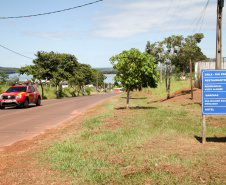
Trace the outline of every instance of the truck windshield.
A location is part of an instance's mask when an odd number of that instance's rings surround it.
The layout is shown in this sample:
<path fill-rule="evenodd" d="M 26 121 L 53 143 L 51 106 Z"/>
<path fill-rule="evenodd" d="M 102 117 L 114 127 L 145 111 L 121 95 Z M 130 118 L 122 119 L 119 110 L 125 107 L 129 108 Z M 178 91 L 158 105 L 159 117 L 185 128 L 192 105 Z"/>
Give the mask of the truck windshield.
<path fill-rule="evenodd" d="M 26 92 L 26 88 L 28 87 L 11 87 L 5 92 Z"/>

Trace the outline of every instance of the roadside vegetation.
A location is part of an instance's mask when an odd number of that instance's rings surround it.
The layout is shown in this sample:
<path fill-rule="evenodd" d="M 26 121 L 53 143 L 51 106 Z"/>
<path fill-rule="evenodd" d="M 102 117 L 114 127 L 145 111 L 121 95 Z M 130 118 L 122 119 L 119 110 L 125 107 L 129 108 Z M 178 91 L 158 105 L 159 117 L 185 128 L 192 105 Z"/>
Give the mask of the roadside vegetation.
<path fill-rule="evenodd" d="M 172 94 L 182 89 L 188 89 L 190 88 L 189 79 L 185 80 L 180 80 L 176 77 L 178 76 L 172 76 L 171 79 L 171 85 L 170 94 Z M 151 94 L 151 95 L 155 95 L 157 97 L 161 99 L 162 98 L 166 98 L 166 88 L 165 79 L 163 78 L 162 82 L 158 82 L 158 88 L 147 88 L 143 89 L 143 92 L 147 92 Z"/>
<path fill-rule="evenodd" d="M 93 87 L 84 87 L 84 90 L 79 92 L 78 94 L 77 92 L 75 96 L 74 93 L 74 88 L 70 87 L 70 86 L 66 88 L 62 88 L 62 86 L 60 83 L 59 88 L 59 93 L 61 98 L 66 98 L 70 97 L 79 96 L 95 94 L 97 93 L 97 90 Z M 43 86 L 43 90 L 44 94 L 43 99 L 56 99 L 56 91 L 55 87 L 48 84 Z M 8 85 L 2 84 L 2 86 L 0 82 L 0 95 L 3 91 L 4 93 L 10 87 L 12 83 L 8 83 Z M 41 89 L 40 85 L 37 85 L 37 87 L 40 93 L 42 93 L 42 89 Z"/>
<path fill-rule="evenodd" d="M 209 116 L 207 119 L 207 142 L 204 146 L 201 142 L 202 133 L 201 122 L 201 94 L 199 89 L 195 91 L 193 100 L 190 99 L 190 95 L 186 91 L 175 96 L 170 99 L 162 98 L 157 94 L 161 94 L 163 86 L 159 85 L 156 89 L 147 88 L 142 91 L 133 91 L 130 95 L 130 109 L 125 109 L 126 93 L 117 97 L 111 99 L 88 110 L 74 121 L 56 129 L 47 131 L 46 134 L 29 141 L 25 141 L 8 148 L 10 161 L 7 160 L 7 153 L 4 153 L 0 161 L 3 168 L 7 163 L 8 167 L 3 169 L 0 174 L 2 184 L 15 182 L 15 174 L 17 174 L 17 179 L 24 184 L 127 184 L 226 184 L 225 165 L 225 160 L 226 140 L 225 136 L 226 128 L 226 120 L 225 116 Z M 171 88 L 172 93 L 179 88 L 184 88 L 190 81 L 172 81 L 177 88 Z M 13 157 L 17 162 L 13 163 Z"/>
<path fill-rule="evenodd" d="M 196 34 L 185 39 L 181 36 L 168 37 L 164 41 L 152 44 L 147 43 L 145 54 L 133 49 L 123 52 L 110 59 L 117 72 L 115 80 L 122 83 L 127 92 L 104 102 L 89 109 L 73 121 L 62 125 L 28 141 L 22 141 L 6 148 L 0 160 L 0 178 L 3 184 L 15 184 L 15 176 L 19 184 L 182 184 L 226 184 L 225 164 L 226 158 L 225 154 L 226 148 L 226 116 L 207 116 L 207 142 L 204 146 L 201 142 L 202 138 L 201 89 L 195 89 L 193 99 L 191 99 L 189 87 L 191 87 L 189 80 L 179 81 L 173 75 L 173 71 L 185 75 L 189 69 L 189 60 L 192 65 L 196 59 L 205 57 L 197 45 L 203 38 L 203 34 Z M 44 96 L 49 99 L 54 93 L 56 98 L 56 93 L 62 97 L 71 97 L 74 92 L 73 85 L 80 89 L 85 87 L 85 78 L 91 76 L 98 78 L 98 72 L 93 76 L 89 66 L 77 63 L 77 59 L 70 55 L 39 52 L 33 66 L 19 69 L 22 75 L 24 71 L 28 74 L 34 73 L 38 79 L 40 74 L 35 74 L 36 67 L 47 62 L 39 63 L 43 56 L 52 57 L 57 60 L 63 56 L 72 60 L 71 67 L 82 73 L 68 71 L 64 78 L 46 70 L 42 74 L 52 80 L 56 89 L 40 85 Z M 158 79 L 158 75 L 155 70 L 159 62 L 165 66 L 165 77 L 161 83 Z M 71 83 L 71 88 L 60 89 L 60 79 L 68 79 Z M 124 104 L 130 99 L 129 110 Z M 64 70 L 64 66 L 61 59 L 62 68 L 55 70 Z M 141 78 L 146 73 L 150 78 Z M 145 61 L 151 64 L 142 65 Z"/>
<path fill-rule="evenodd" d="M 81 184 L 85 183 L 92 184 L 199 184 L 203 183 L 210 184 L 224 184 L 226 177 L 224 172 L 225 168 L 224 159 L 225 143 L 225 126 L 226 120 L 224 116 L 216 117 L 210 117 L 208 127 L 207 138 L 210 142 L 204 146 L 200 143 L 202 135 L 201 124 L 201 108 L 200 101 L 201 93 L 197 93 L 193 101 L 189 99 L 189 94 L 177 99 L 176 98 L 174 103 L 161 101 L 154 95 L 147 93 L 131 92 L 131 106 L 129 110 L 126 110 L 123 105 L 126 98 L 126 94 L 111 100 L 107 103 L 101 106 L 101 110 L 92 115 L 91 110 L 86 113 L 86 119 L 80 123 L 82 131 L 73 136 L 67 138 L 52 144 L 39 154 L 40 159 L 49 164 L 52 169 L 58 170 L 73 179 L 72 184 Z M 177 82 L 177 86 L 184 87 L 183 83 Z M 154 91 L 161 91 L 161 87 Z M 186 98 L 185 102 L 182 98 Z"/>

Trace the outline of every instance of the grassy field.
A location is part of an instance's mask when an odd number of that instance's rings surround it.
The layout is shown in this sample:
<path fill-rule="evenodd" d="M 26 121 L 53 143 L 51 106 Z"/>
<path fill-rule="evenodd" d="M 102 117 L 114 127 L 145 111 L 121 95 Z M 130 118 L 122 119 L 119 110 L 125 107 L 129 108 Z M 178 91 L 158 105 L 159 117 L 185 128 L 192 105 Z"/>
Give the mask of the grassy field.
<path fill-rule="evenodd" d="M 192 87 L 190 85 L 190 83 L 189 79 L 188 79 L 184 81 L 179 81 L 175 80 L 175 78 L 176 77 L 172 76 L 171 81 L 170 90 L 170 94 L 174 94 L 173 93 L 178 91 L 182 89 L 188 88 Z M 144 89 L 145 92 L 149 92 L 149 93 L 158 97 L 158 98 L 162 98 L 166 97 L 166 88 L 165 79 L 163 79 L 163 81 L 158 83 L 158 88 L 148 88 Z"/>
<path fill-rule="evenodd" d="M 167 100 L 160 99 L 163 86 L 159 86 L 159 89 L 147 89 L 141 92 L 132 92 L 130 99 L 130 109 L 126 111 L 126 94 L 116 97 L 88 110 L 80 117 L 71 123 L 48 133 L 50 137 L 40 140 L 35 140 L 39 145 L 33 145 L 29 147 L 15 156 L 20 159 L 21 163 L 26 163 L 23 169 L 17 169 L 20 178 L 24 178 L 22 182 L 25 184 L 29 183 L 36 184 L 226 184 L 226 158 L 225 154 L 226 148 L 225 138 L 226 128 L 226 116 L 207 116 L 207 143 L 204 145 L 200 143 L 202 135 L 202 131 L 201 124 L 202 120 L 201 113 L 201 95 L 199 90 L 195 91 L 194 100 L 190 100 L 190 95 L 185 93 Z M 7 179 L 16 177 L 9 168 L 7 172 Z M 173 82 L 178 84 L 174 87 L 189 87 L 182 82 Z M 25 159 L 29 157 L 33 161 L 30 165 Z M 35 167 L 39 167 L 39 172 Z"/>
<path fill-rule="evenodd" d="M 203 147 L 197 139 L 201 137 L 201 115 L 196 115 L 200 110 L 200 102 L 191 101 L 187 106 L 179 104 L 151 103 L 151 100 L 157 98 L 146 94 L 137 92 L 133 92 L 131 96 L 131 110 L 124 110 L 125 102 L 125 95 L 117 99 L 112 100 L 104 106 L 105 111 L 86 120 L 82 123 L 83 131 L 76 137 L 72 137 L 52 145 L 44 152 L 45 162 L 51 163 L 51 167 L 65 173 L 70 176 L 77 179 L 72 183 L 77 184 L 87 183 L 96 184 L 143 184 L 147 183 L 160 184 L 198 184 L 202 182 L 220 184 L 226 182 L 225 175 L 221 173 L 219 169 L 225 167 L 223 163 L 214 164 L 215 160 L 208 160 L 208 158 L 214 158 L 225 157 L 221 147 L 222 143 L 215 147 Z M 223 135 L 226 130 L 221 124 L 225 118 L 216 118 L 220 123 L 216 126 L 208 125 L 207 138 L 214 138 L 214 134 Z M 158 94 L 157 90 L 162 91 L 161 87 L 153 92 Z M 154 90 L 149 88 L 148 93 Z M 212 171 L 209 171 L 211 165 Z"/>

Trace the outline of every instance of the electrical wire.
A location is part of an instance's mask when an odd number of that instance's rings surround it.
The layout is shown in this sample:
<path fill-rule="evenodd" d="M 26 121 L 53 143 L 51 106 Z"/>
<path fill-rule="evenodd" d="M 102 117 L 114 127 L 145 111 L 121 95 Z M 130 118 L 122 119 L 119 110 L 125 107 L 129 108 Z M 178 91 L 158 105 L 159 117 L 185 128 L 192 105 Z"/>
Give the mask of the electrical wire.
<path fill-rule="evenodd" d="M 199 30 L 199 32 L 202 26 L 206 11 L 207 8 L 209 3 L 209 0 L 207 0 L 207 1 L 206 5 L 201 13 L 201 15 L 197 22 L 197 23 L 192 33 L 192 35 L 195 31 L 201 20 L 201 25 Z"/>
<path fill-rule="evenodd" d="M 1 47 L 16 54 L 29 59 L 34 60 L 34 59 L 21 54 L 10 49 L 4 46 L 0 45 L 0 47 Z"/>
<path fill-rule="evenodd" d="M 168 24 L 166 24 L 166 26 L 164 28 L 163 34 L 165 32 L 172 21 L 173 19 L 173 17 L 176 13 L 180 5 L 181 1 L 182 0 L 179 0 L 179 3 L 177 5 L 176 9 L 175 9 L 173 14 L 172 15 L 169 21 L 168 20 Z"/>
<path fill-rule="evenodd" d="M 184 15 L 186 11 L 183 11 L 183 12 L 178 21 L 177 20 L 177 24 L 179 24 L 184 16 Z M 192 3 L 192 0 L 190 0 L 187 5 L 186 8 L 188 10 L 189 10 Z"/>
<path fill-rule="evenodd" d="M 26 18 L 38 16 L 47 15 L 51 14 L 58 13 L 71 10 L 78 8 L 84 7 L 90 5 L 103 1 L 105 0 L 99 0 L 97 1 L 96 1 L 82 5 L 81 5 L 74 7 L 61 10 L 51 12 L 38 14 L 30 15 L 23 16 L 9 17 L 0 17 L 0 19 L 11 19 Z"/>
<path fill-rule="evenodd" d="M 168 6 L 167 11 L 165 15 L 164 19 L 160 28 L 160 30 L 158 36 L 159 38 L 162 33 L 163 31 L 163 26 L 165 23 L 166 18 L 168 15 L 170 7 L 171 9 L 172 0 L 170 2 L 169 8 Z"/>

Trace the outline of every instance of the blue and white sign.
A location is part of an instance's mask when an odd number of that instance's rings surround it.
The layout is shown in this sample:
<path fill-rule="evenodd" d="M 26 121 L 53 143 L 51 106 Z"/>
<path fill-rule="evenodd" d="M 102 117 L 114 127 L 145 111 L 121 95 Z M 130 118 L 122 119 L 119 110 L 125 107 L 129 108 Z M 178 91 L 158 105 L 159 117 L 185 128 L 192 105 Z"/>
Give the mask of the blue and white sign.
<path fill-rule="evenodd" d="M 205 115 L 221 115 L 226 114 L 226 70 L 202 70 L 202 114 Z"/>

